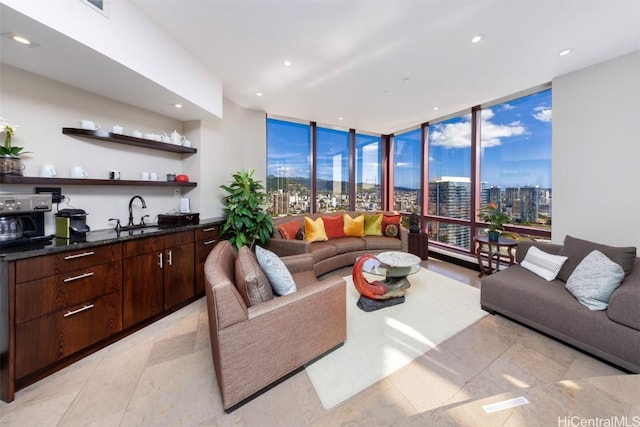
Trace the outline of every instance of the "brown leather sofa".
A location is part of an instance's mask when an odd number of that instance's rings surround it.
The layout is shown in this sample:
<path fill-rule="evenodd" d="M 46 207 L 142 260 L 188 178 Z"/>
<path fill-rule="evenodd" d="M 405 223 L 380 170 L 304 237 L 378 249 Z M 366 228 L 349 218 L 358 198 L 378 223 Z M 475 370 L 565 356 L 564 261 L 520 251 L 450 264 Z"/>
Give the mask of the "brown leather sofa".
<path fill-rule="evenodd" d="M 206 296 L 214 367 L 225 411 L 229 412 L 244 403 L 265 388 L 285 378 L 308 363 L 343 344 L 346 339 L 346 283 L 342 278 L 334 277 L 319 281 L 313 271 L 313 261 L 310 255 L 286 257 L 283 261 L 293 276 L 298 291 L 284 296 L 275 296 L 268 300 L 251 305 L 247 303 L 246 287 L 236 285 L 254 280 L 263 273 L 238 262 L 239 257 L 227 240 L 215 245 L 205 261 Z"/>
<path fill-rule="evenodd" d="M 363 237 L 344 237 L 332 238 L 326 241 L 312 243 L 302 240 L 285 240 L 278 230 L 278 225 L 295 220 L 299 222 L 302 230 L 304 230 L 304 215 L 314 220 L 323 215 L 336 215 L 327 213 L 315 213 L 312 214 L 278 217 L 274 218 L 274 229 L 272 237 L 267 243 L 265 247 L 282 257 L 291 255 L 304 254 L 309 254 L 313 256 L 314 271 L 318 276 L 342 267 L 353 265 L 358 257 L 366 253 L 378 253 L 386 251 L 408 251 L 408 229 L 400 224 L 399 237 L 377 236 L 367 235 Z M 344 212 L 354 217 L 363 212 L 348 211 Z M 366 212 L 366 214 L 382 213 L 390 215 L 394 212 L 382 211 L 378 212 Z"/>
<path fill-rule="evenodd" d="M 549 282 L 519 265 L 532 245 L 550 254 L 561 255 L 562 245 L 524 241 L 518 244 L 516 255 L 517 264 L 497 273 L 484 277 L 481 282 L 481 307 L 491 313 L 499 313 L 616 365 L 628 371 L 640 373 L 640 258 L 636 258 L 630 273 L 613 293 L 606 310 L 593 311 L 582 305 L 565 287 L 565 283 L 560 277 Z M 570 256 L 567 264 L 572 260 Z"/>

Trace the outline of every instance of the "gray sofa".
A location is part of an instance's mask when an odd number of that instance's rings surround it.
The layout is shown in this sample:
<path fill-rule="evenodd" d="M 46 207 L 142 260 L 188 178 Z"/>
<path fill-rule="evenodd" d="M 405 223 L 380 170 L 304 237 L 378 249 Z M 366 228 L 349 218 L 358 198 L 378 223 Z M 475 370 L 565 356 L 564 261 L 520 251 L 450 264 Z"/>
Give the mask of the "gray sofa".
<path fill-rule="evenodd" d="M 565 287 L 565 280 L 580 261 L 579 257 L 569 257 L 556 279 L 549 282 L 517 264 L 481 279 L 481 307 L 489 312 L 501 314 L 578 348 L 631 372 L 640 373 L 640 258 L 635 258 L 635 247 L 634 250 L 631 258 L 627 255 L 630 272 L 611 296 L 607 310 L 593 311 L 581 304 Z M 534 245 L 545 252 L 557 255 L 566 255 L 562 245 L 528 242 L 519 242 L 516 254 L 516 260 L 519 264 L 524 258 L 530 246 Z M 589 246 L 588 242 L 572 239 L 585 249 Z"/>
<path fill-rule="evenodd" d="M 274 218 L 274 234 L 265 247 L 281 257 L 286 256 L 304 254 L 309 254 L 313 255 L 314 273 L 318 276 L 339 268 L 353 265 L 358 257 L 366 253 L 378 253 L 386 251 L 408 251 L 408 230 L 400 224 L 399 237 L 375 236 L 368 235 L 363 237 L 344 237 L 334 238 L 321 242 L 307 242 L 303 240 L 291 239 L 293 240 L 284 239 L 278 230 L 278 225 L 294 220 L 298 221 L 304 231 L 304 216 L 307 216 L 314 220 L 323 215 L 333 215 L 328 213 L 317 213 L 304 215 L 287 216 Z M 363 212 L 348 211 L 343 213 L 348 213 L 352 218 Z M 375 214 L 380 212 L 366 212 L 366 214 Z M 381 212 L 384 214 L 393 214 L 393 212 Z"/>

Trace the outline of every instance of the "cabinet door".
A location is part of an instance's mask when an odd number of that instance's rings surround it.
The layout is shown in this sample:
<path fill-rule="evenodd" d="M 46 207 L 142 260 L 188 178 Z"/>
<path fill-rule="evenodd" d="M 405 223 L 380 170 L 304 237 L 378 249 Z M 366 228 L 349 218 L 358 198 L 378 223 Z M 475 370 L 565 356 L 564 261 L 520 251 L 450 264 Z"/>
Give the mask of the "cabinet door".
<path fill-rule="evenodd" d="M 125 328 L 147 319 L 163 311 L 163 281 L 164 254 L 161 250 L 160 252 L 152 252 L 124 259 L 124 302 L 123 306 L 124 324 Z"/>
<path fill-rule="evenodd" d="M 165 260 L 164 277 L 165 281 L 164 294 L 164 308 L 168 309 L 178 304 L 186 301 L 190 298 L 194 296 L 194 286 L 195 280 L 194 273 L 195 269 L 194 262 L 195 258 L 194 253 L 194 247 L 193 243 L 189 243 L 183 245 L 170 248 L 165 250 Z"/>

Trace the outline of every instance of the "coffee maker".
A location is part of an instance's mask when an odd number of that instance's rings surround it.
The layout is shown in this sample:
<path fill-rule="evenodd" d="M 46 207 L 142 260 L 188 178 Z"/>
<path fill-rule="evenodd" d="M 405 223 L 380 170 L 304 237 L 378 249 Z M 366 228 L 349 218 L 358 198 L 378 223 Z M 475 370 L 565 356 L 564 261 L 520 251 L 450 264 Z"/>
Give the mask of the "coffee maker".
<path fill-rule="evenodd" d="M 45 212 L 51 211 L 52 203 L 52 198 L 51 194 L 0 194 L 0 249 L 20 247 L 22 246 L 27 247 L 36 243 L 49 242 L 53 239 L 53 235 L 45 236 Z"/>
<path fill-rule="evenodd" d="M 81 209 L 61 209 L 56 215 L 56 237 L 61 238 L 68 239 L 72 241 L 84 241 L 86 238 L 86 233 L 90 231 L 90 227 L 86 223 L 86 219 L 87 213 Z"/>

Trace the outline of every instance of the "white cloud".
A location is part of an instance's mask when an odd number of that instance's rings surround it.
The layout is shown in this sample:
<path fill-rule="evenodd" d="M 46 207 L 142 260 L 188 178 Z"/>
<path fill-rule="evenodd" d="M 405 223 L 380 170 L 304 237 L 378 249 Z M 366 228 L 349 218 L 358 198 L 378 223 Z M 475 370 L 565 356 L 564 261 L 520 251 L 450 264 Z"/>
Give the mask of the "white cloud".
<path fill-rule="evenodd" d="M 552 109 L 549 107 L 541 106 L 534 108 L 534 112 L 533 117 L 538 120 L 542 122 L 551 122 L 552 120 Z"/>
<path fill-rule="evenodd" d="M 482 148 L 487 148 L 501 145 L 501 139 L 525 134 L 527 132 L 526 128 L 521 122 L 517 121 L 512 122 L 506 125 L 496 124 L 490 121 L 495 115 L 492 109 L 483 109 L 481 112 L 481 128 Z M 435 125 L 430 131 L 431 143 L 436 146 L 440 146 L 448 148 L 465 148 L 470 146 L 471 136 L 471 129 L 468 118 L 463 121 L 449 124 Z"/>

